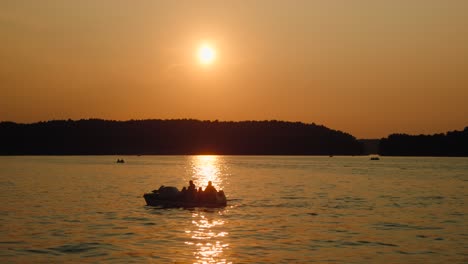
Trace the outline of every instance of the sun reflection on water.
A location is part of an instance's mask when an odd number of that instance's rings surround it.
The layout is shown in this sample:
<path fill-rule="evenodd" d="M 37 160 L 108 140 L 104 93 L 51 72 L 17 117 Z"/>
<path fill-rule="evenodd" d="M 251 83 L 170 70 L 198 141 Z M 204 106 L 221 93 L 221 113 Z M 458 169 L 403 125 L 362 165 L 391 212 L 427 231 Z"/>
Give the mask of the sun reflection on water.
<path fill-rule="evenodd" d="M 190 245 L 195 247 L 194 256 L 196 260 L 196 263 L 229 263 L 223 256 L 224 251 L 230 246 L 222 240 L 228 235 L 228 232 L 223 231 L 224 220 L 215 218 L 220 215 L 215 214 L 209 216 L 204 212 L 194 212 L 192 215 L 193 230 L 186 230 L 185 233 L 192 239 L 184 244 Z"/>
<path fill-rule="evenodd" d="M 218 190 L 222 190 L 224 187 L 224 179 L 225 173 L 223 173 L 224 167 L 221 157 L 214 155 L 200 155 L 198 156 L 193 156 L 191 163 L 191 178 L 194 182 L 197 187 L 202 187 L 203 189 L 207 186 L 209 181 L 211 181 L 214 187 Z"/>
<path fill-rule="evenodd" d="M 186 245 L 194 248 L 193 254 L 195 258 L 194 263 L 229 263 L 226 258 L 226 251 L 229 247 L 229 243 L 226 241 L 229 234 L 225 228 L 225 220 L 223 219 L 224 209 L 213 209 L 205 210 L 199 209 L 192 212 L 192 225 L 189 226 L 189 230 L 185 230 L 187 237 Z M 202 187 L 203 189 L 208 185 L 208 181 L 212 181 L 213 186 L 218 190 L 224 189 L 225 183 L 225 178 L 227 175 L 221 157 L 208 155 L 192 156 L 191 167 L 191 178 L 197 187 Z"/>

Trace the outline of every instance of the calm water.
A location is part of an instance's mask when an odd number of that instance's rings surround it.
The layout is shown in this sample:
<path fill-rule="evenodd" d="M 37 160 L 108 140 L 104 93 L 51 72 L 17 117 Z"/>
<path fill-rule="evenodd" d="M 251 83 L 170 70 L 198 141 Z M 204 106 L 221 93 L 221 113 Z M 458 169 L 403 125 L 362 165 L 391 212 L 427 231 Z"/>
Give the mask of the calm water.
<path fill-rule="evenodd" d="M 368 157 L 272 157 L 238 156 L 143 156 L 139 157 L 88 156 L 84 157 L 0 157 L 0 262 L 91 262 L 220 263 L 313 263 L 468 263 L 468 158 L 398 158 L 384 157 L 379 161 L 370 161 Z M 162 184 L 183 187 L 192 178 L 197 186 L 205 186 L 210 179 L 218 189 L 223 188 L 228 198 L 228 206 L 223 209 L 163 209 L 147 207 L 141 194 L 157 188 Z M 126 164 L 115 164 L 116 158 L 125 158 Z"/>

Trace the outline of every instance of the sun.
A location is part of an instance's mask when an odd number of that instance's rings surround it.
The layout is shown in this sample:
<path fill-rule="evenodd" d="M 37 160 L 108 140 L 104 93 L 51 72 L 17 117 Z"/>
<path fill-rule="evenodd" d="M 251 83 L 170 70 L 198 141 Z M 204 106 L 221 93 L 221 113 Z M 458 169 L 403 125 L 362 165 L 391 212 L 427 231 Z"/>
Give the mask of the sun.
<path fill-rule="evenodd" d="M 199 48 L 197 53 L 199 62 L 204 65 L 208 65 L 213 63 L 216 59 L 216 51 L 211 45 L 207 44 L 202 44 Z"/>

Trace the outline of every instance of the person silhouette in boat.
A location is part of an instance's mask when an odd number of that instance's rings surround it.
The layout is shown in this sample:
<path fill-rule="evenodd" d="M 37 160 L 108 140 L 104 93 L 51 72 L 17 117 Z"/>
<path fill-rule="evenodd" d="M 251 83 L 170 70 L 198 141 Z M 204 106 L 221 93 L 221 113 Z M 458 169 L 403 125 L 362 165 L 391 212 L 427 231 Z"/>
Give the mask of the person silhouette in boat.
<path fill-rule="evenodd" d="M 203 202 L 204 200 L 204 196 L 203 192 L 202 187 L 199 187 L 197 193 L 196 191 L 196 196 L 195 200 L 198 202 Z"/>
<path fill-rule="evenodd" d="M 190 201 L 195 201 L 196 199 L 196 193 L 197 195 L 196 187 L 192 180 L 190 180 L 189 183 L 189 187 L 187 189 L 187 200 Z"/>
<path fill-rule="evenodd" d="M 217 191 L 213 185 L 212 187 L 212 183 L 213 182 L 209 181 L 207 186 L 204 191 L 204 197 L 207 202 L 215 202 L 216 200 L 216 195 Z"/>
<path fill-rule="evenodd" d="M 192 180 L 190 180 L 189 183 L 188 191 L 192 191 L 190 192 L 196 191 L 196 187 Z"/>
<path fill-rule="evenodd" d="M 188 192 L 186 187 L 184 186 L 179 194 L 179 200 L 186 201 L 188 197 L 186 196 L 188 196 Z"/>

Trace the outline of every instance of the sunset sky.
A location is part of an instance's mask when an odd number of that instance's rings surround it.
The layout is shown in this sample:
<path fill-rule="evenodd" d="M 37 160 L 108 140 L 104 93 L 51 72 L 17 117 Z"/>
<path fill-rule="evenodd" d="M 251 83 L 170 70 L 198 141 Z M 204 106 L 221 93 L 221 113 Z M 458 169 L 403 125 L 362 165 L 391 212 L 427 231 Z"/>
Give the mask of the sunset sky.
<path fill-rule="evenodd" d="M 358 138 L 379 138 L 395 132 L 416 134 L 423 133 L 436 133 L 463 129 L 468 123 L 468 0 L 391 0 L 255 1 L 201 1 L 59 0 L 1 0 L 0 5 L 0 121 L 31 122 L 54 119 L 100 118 L 117 120 L 191 118 L 206 120 L 279 120 L 312 122 L 350 133 Z"/>

